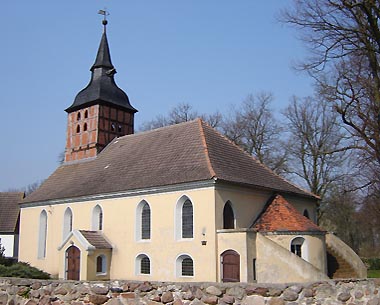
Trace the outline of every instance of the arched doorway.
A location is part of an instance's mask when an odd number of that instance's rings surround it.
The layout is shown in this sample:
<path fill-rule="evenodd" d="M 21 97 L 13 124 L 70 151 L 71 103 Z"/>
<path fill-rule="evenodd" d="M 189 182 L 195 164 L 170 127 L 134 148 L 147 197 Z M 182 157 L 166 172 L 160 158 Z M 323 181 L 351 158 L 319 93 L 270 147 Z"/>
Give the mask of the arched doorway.
<path fill-rule="evenodd" d="M 240 282 L 240 256 L 236 251 L 232 250 L 227 250 L 221 254 L 222 274 L 222 282 Z"/>
<path fill-rule="evenodd" d="M 80 280 L 80 250 L 76 247 L 74 246 L 70 246 L 66 251 L 66 279 L 69 280 Z"/>

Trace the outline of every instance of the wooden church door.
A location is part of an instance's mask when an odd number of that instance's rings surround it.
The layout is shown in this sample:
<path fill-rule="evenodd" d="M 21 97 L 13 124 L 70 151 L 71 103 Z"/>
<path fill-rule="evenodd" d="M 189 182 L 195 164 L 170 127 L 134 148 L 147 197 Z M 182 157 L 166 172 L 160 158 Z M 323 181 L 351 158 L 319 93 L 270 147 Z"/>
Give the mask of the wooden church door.
<path fill-rule="evenodd" d="M 77 247 L 73 246 L 72 246 L 67 249 L 66 254 L 66 279 L 69 280 L 79 280 L 80 278 L 80 251 Z"/>
<path fill-rule="evenodd" d="M 221 255 L 222 271 L 222 281 L 225 282 L 239 282 L 240 280 L 240 256 L 236 251 L 232 250 L 227 250 Z"/>

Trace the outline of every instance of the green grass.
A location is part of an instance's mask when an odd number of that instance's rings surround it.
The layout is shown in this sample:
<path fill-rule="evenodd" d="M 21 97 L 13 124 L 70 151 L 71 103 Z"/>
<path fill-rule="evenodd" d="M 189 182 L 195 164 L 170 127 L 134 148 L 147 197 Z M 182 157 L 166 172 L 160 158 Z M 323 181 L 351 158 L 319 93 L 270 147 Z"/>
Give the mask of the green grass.
<path fill-rule="evenodd" d="M 368 278 L 380 278 L 380 270 L 368 270 Z"/>

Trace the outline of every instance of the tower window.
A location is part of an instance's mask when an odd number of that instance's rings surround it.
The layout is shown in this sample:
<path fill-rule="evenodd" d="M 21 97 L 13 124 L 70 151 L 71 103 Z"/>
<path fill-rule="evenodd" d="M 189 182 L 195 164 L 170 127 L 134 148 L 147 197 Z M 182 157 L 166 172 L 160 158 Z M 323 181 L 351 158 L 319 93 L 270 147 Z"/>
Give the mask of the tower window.
<path fill-rule="evenodd" d="M 119 123 L 118 128 L 118 132 L 121 133 L 122 131 L 122 127 Z"/>
<path fill-rule="evenodd" d="M 84 118 L 88 118 L 88 110 L 86 110 L 85 109 Z"/>
<path fill-rule="evenodd" d="M 87 123 L 85 123 L 84 122 L 83 131 L 87 131 Z"/>
<path fill-rule="evenodd" d="M 116 128 L 116 127 L 115 123 L 111 123 L 111 131 L 115 132 Z"/>
<path fill-rule="evenodd" d="M 77 115 L 77 120 L 79 121 L 81 118 L 81 113 L 79 111 Z"/>
<path fill-rule="evenodd" d="M 80 125 L 77 125 L 76 132 L 79 133 L 80 133 Z"/>

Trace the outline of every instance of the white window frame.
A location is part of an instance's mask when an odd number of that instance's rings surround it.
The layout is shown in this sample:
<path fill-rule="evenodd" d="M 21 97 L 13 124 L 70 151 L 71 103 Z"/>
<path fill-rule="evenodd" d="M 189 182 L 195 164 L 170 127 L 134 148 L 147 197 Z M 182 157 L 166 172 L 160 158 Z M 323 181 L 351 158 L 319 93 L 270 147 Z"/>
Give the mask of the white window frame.
<path fill-rule="evenodd" d="M 38 259 L 43 259 L 46 257 L 47 243 L 47 232 L 48 218 L 46 210 L 42 210 L 39 217 L 39 229 L 38 248 Z"/>
<path fill-rule="evenodd" d="M 65 240 L 65 239 L 73 229 L 73 213 L 70 207 L 67 207 L 65 210 L 63 220 L 63 224 L 62 239 Z"/>
<path fill-rule="evenodd" d="M 186 253 L 181 253 L 183 254 L 178 255 L 175 262 L 175 276 L 178 278 L 194 278 L 195 276 L 195 264 L 194 260 L 192 256 Z M 192 260 L 193 264 L 193 274 L 192 276 L 188 275 L 182 275 L 182 263 L 185 258 L 189 258 Z"/>
<path fill-rule="evenodd" d="M 136 208 L 135 225 L 135 240 L 138 241 L 144 242 L 148 242 L 151 240 L 152 236 L 152 210 L 150 204 L 145 200 L 141 200 L 138 204 Z M 150 238 L 148 239 L 143 239 L 142 236 L 142 217 L 143 207 L 147 204 L 150 210 Z"/>
<path fill-rule="evenodd" d="M 104 224 L 104 215 L 102 207 L 98 204 L 93 208 L 92 213 L 92 230 L 95 231 L 99 231 L 103 230 Z"/>
<path fill-rule="evenodd" d="M 195 231 L 195 206 L 194 202 L 190 197 L 186 195 L 182 195 L 177 201 L 177 203 L 175 209 L 175 240 L 179 241 L 182 240 L 192 240 L 194 239 Z M 182 223 L 183 217 L 182 212 L 184 203 L 188 200 L 190 201 L 192 205 L 193 211 L 192 219 L 193 225 L 192 237 L 188 237 L 184 238 L 181 236 L 183 235 L 182 228 Z"/>
<path fill-rule="evenodd" d="M 137 255 L 135 259 L 135 275 L 149 276 L 152 275 L 152 261 L 150 257 L 145 253 L 141 253 Z M 145 257 L 149 259 L 149 265 L 150 263 L 149 269 L 149 273 L 141 273 L 141 262 L 144 257 L 145 259 Z"/>

